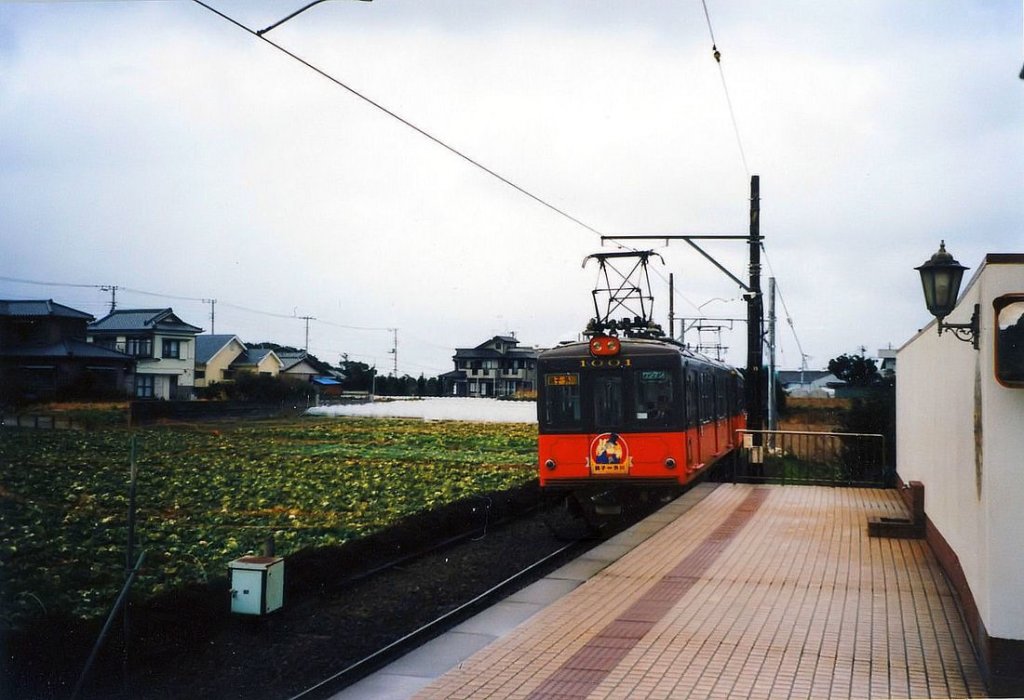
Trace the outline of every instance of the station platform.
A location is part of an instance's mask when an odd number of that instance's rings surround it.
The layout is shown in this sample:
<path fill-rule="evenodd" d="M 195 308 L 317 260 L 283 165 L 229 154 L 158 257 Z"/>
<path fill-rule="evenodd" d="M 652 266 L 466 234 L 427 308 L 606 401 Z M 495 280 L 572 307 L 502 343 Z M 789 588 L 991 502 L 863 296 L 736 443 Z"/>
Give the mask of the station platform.
<path fill-rule="evenodd" d="M 870 698 L 985 697 L 986 690 L 953 593 L 924 540 L 868 538 L 868 518 L 905 516 L 903 504 L 894 490 L 703 483 L 647 519 L 522 591 L 335 696 L 337 700 L 368 698 Z"/>

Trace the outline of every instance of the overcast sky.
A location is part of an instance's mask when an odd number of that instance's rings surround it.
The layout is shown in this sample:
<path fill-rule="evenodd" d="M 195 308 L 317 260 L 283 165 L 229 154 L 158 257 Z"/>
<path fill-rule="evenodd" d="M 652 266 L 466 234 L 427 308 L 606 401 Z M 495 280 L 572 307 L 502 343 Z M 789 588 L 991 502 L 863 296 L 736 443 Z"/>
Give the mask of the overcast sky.
<path fill-rule="evenodd" d="M 1024 55 L 1021 0 L 707 1 L 746 164 L 741 155 L 700 0 L 495 2 L 475 0 L 338 0 L 318 5 L 264 36 L 600 233 L 747 233 L 750 174 L 760 175 L 767 277 L 779 281 L 779 367 L 801 366 L 797 337 L 812 369 L 841 354 L 901 345 L 928 321 L 915 268 L 945 240 L 950 253 L 974 271 L 987 252 L 1024 252 Z M 190 0 L 0 3 L 0 299 L 49 298 L 102 317 L 111 293 L 87 285 L 116 285 L 118 308 L 172 308 L 186 321 L 210 331 L 210 299 L 216 299 L 215 331 L 302 347 L 308 315 L 310 351 L 332 363 L 342 355 L 391 369 L 392 328 L 398 328 L 398 372 L 431 375 L 450 370 L 453 348 L 477 345 L 494 334 L 513 332 L 527 345 L 549 346 L 577 336 L 590 315 L 594 268 L 581 269 L 583 256 L 600 250 L 598 235 L 516 191 L 250 34 Z M 654 278 L 657 316 L 667 325 L 667 274 L 676 276 L 676 315 L 744 318 L 741 289 L 683 243 L 658 248 L 667 263 Z M 210 0 L 213 6 L 254 30 L 269 26 L 305 1 Z M 746 278 L 746 245 L 711 241 L 705 248 L 739 277 Z M 745 327 L 723 334 L 730 361 L 745 362 Z"/>

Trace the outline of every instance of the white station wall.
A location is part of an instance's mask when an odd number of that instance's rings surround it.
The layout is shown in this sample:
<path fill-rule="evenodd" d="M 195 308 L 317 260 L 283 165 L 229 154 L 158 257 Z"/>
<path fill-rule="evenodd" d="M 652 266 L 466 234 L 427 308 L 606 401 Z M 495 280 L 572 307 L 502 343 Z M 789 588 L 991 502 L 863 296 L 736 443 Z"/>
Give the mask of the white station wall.
<path fill-rule="evenodd" d="M 982 264 L 947 322 L 967 323 L 976 304 L 980 304 L 980 349 L 976 350 L 947 331 L 940 338 L 932 322 L 898 352 L 897 403 L 897 468 L 903 481 L 920 480 L 925 486 L 926 514 L 957 555 L 990 637 L 1024 640 L 1024 388 L 1008 388 L 997 384 L 994 374 L 995 318 L 992 300 L 1004 294 L 1024 293 L 1024 264 Z"/>

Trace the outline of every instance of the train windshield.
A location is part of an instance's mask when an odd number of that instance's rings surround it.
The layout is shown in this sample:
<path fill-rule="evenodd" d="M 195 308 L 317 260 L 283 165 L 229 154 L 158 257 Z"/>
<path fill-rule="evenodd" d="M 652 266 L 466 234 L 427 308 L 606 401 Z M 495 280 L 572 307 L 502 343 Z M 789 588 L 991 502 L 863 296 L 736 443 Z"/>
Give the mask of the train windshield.
<path fill-rule="evenodd" d="M 591 380 L 593 397 L 594 423 L 597 428 L 617 428 L 623 424 L 623 404 L 622 375 L 617 374 L 613 375 L 594 375 Z"/>
<path fill-rule="evenodd" d="M 579 373 L 556 373 L 546 375 L 543 396 L 543 423 L 549 426 L 561 428 L 576 428 L 580 426 L 582 418 L 581 413 L 580 380 Z"/>
<path fill-rule="evenodd" d="M 639 362 L 629 367 L 577 371 L 567 366 L 541 367 L 541 384 L 538 399 L 538 416 L 541 431 L 557 432 L 617 432 L 622 431 L 661 432 L 671 428 L 683 426 L 686 415 L 681 370 L 658 358 Z"/>
<path fill-rule="evenodd" d="M 675 412 L 673 408 L 674 402 L 672 375 L 666 370 L 641 370 L 636 373 L 634 384 L 635 388 L 635 419 L 640 423 L 651 425 L 668 425 L 672 420 Z"/>

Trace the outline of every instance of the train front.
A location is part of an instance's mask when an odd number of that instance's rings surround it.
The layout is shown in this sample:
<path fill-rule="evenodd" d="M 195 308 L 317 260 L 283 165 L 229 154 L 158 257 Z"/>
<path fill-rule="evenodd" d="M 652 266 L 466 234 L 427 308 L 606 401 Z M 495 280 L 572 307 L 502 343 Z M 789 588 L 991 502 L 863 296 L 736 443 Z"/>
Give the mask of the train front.
<path fill-rule="evenodd" d="M 541 488 L 580 491 L 624 485 L 665 486 L 689 481 L 683 385 L 683 354 L 678 345 L 664 341 L 597 335 L 588 342 L 570 343 L 542 353 L 538 361 L 538 443 L 539 477 Z"/>

